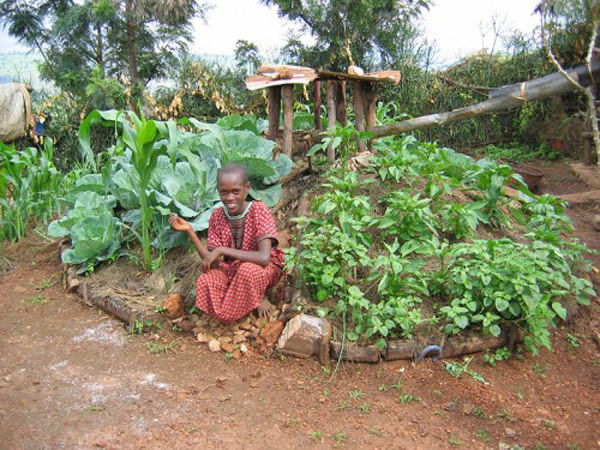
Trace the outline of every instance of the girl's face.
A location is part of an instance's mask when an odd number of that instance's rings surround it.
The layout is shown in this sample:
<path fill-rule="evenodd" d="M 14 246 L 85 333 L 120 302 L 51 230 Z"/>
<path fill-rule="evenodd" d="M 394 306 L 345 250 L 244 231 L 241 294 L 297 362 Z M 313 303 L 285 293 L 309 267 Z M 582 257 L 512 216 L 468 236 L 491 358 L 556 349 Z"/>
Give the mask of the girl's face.
<path fill-rule="evenodd" d="M 248 182 L 244 183 L 241 176 L 235 173 L 226 173 L 219 176 L 217 184 L 218 193 L 222 202 L 227 209 L 228 213 L 233 216 L 241 214 L 244 210 L 246 197 L 250 189 L 250 183 Z"/>

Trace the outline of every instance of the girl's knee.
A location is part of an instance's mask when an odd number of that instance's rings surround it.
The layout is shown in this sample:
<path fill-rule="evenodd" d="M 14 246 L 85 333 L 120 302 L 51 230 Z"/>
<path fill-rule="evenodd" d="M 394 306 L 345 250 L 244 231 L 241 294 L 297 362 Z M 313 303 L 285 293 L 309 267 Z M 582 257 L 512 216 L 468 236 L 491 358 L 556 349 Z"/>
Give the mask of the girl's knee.
<path fill-rule="evenodd" d="M 265 272 L 265 268 L 259 265 L 253 263 L 247 262 L 243 262 L 238 269 L 237 274 L 240 277 L 249 279 L 253 279 L 257 277 L 264 276 Z"/>

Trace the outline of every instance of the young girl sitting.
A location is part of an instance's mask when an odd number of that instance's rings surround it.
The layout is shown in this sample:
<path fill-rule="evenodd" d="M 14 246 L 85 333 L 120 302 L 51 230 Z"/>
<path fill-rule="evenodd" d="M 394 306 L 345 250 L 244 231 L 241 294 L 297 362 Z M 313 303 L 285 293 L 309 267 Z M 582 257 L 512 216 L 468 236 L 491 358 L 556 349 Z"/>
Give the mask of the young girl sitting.
<path fill-rule="evenodd" d="M 245 201 L 250 188 L 247 172 L 241 164 L 232 163 L 224 166 L 218 171 L 217 180 L 218 193 L 224 206 L 214 210 L 209 221 L 208 236 L 208 249 L 203 245 L 188 222 L 174 214 L 170 215 L 169 222 L 173 229 L 187 233 L 202 259 L 202 273 L 197 280 L 196 303 L 199 309 L 225 323 L 234 322 L 258 307 L 260 316 L 268 314 L 273 306 L 265 296 L 266 290 L 277 283 L 283 270 L 283 252 L 279 249 L 274 219 L 266 205 L 259 201 Z"/>

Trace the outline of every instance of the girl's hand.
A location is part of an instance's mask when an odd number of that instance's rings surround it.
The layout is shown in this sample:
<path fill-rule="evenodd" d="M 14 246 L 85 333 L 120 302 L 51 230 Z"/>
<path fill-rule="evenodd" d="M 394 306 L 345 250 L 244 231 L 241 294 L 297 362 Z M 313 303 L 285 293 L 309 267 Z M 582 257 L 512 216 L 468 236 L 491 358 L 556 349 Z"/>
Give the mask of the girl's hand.
<path fill-rule="evenodd" d="M 219 249 L 220 248 L 216 248 L 208 254 L 206 258 L 203 259 L 202 264 L 202 271 L 203 273 L 207 273 L 211 269 L 213 264 L 217 261 L 218 261 L 221 256 Z"/>
<path fill-rule="evenodd" d="M 179 231 L 183 231 L 187 232 L 192 230 L 192 227 L 189 222 L 181 218 L 175 214 L 171 214 L 168 221 L 170 225 L 174 230 Z"/>

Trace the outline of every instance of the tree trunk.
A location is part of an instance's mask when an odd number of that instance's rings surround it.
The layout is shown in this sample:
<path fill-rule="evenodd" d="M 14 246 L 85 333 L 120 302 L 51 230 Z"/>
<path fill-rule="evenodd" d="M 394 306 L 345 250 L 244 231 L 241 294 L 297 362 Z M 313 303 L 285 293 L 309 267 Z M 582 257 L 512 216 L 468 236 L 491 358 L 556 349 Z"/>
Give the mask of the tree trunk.
<path fill-rule="evenodd" d="M 96 58 L 96 62 L 99 66 L 101 70 L 101 71 L 103 78 L 105 74 L 103 56 L 103 49 L 102 30 L 101 25 L 97 25 L 96 29 L 97 33 L 97 45 Z"/>
<path fill-rule="evenodd" d="M 134 0 L 126 0 L 125 5 L 126 26 L 127 36 L 127 42 L 129 62 L 129 70 L 132 86 L 136 86 L 139 82 L 139 78 L 137 64 L 137 60 L 135 44 L 136 44 L 135 29 L 136 28 L 134 16 Z"/>

